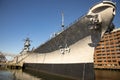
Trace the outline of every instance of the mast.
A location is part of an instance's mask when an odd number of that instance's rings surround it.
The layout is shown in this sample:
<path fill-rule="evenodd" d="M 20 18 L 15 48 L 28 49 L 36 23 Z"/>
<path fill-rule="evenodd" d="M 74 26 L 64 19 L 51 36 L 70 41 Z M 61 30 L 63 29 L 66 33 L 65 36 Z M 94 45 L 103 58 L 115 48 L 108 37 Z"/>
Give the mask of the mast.
<path fill-rule="evenodd" d="M 63 31 L 64 29 L 64 13 L 62 11 L 62 25 L 61 26 Z"/>
<path fill-rule="evenodd" d="M 28 38 L 26 38 L 24 44 L 24 51 L 28 52 L 29 51 L 30 43 L 30 39 Z"/>

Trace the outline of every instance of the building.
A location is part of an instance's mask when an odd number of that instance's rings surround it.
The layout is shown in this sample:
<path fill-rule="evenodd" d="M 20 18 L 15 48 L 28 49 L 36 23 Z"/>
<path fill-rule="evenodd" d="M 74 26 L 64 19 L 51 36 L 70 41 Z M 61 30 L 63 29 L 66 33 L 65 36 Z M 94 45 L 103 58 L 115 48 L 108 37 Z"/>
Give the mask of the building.
<path fill-rule="evenodd" d="M 120 28 L 116 29 L 109 34 L 110 33 L 107 33 L 104 35 L 99 43 L 99 46 L 96 47 L 94 57 L 94 68 L 105 69 L 120 69 Z"/>
<path fill-rule="evenodd" d="M 6 59 L 5 54 L 4 56 L 2 52 L 0 52 L 0 63 L 6 62 Z"/>

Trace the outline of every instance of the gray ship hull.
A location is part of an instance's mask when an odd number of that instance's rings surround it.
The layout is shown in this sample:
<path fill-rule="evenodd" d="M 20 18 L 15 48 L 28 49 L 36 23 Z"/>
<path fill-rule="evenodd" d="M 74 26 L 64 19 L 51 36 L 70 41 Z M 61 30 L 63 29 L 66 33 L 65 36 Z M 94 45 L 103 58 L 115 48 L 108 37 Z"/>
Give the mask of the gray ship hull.
<path fill-rule="evenodd" d="M 26 67 L 23 67 L 27 70 L 34 70 L 38 72 L 38 73 L 41 72 L 48 74 L 53 75 L 64 77 L 66 77 L 77 80 L 94 80 L 95 78 L 94 74 L 93 63 L 81 63 L 67 64 L 46 64 L 32 63 L 25 63 L 24 66 Z"/>
<path fill-rule="evenodd" d="M 91 40 L 91 33 L 87 25 L 88 25 L 89 20 L 87 19 L 89 18 L 83 17 L 81 19 L 77 21 L 77 22 L 67 29 L 52 39 L 36 49 L 33 53 L 28 53 L 28 58 L 27 56 L 25 60 L 23 60 L 24 64 L 24 69 L 33 70 L 40 72 L 46 73 L 59 76 L 66 77 L 77 80 L 94 80 L 95 75 L 94 77 L 93 59 L 94 47 L 92 47 L 89 45 L 92 41 Z M 61 48 L 59 48 L 59 44 L 60 45 L 62 44 L 63 47 Z M 68 50 L 66 51 L 67 48 L 71 49 L 68 52 Z M 65 47 L 66 45 L 67 42 L 67 47 Z M 64 50 L 64 52 L 61 51 Z"/>

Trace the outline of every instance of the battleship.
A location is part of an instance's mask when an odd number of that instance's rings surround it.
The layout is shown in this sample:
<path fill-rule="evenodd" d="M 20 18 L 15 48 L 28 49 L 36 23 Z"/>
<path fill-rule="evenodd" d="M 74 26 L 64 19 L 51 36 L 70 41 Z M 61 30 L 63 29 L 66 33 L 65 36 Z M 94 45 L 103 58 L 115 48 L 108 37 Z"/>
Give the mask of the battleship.
<path fill-rule="evenodd" d="M 13 62 L 16 63 L 22 63 L 23 65 L 23 69 L 34 70 L 40 72 L 46 73 L 48 74 L 61 76 L 68 77 L 72 79 L 83 80 L 94 80 L 95 78 L 94 70 L 93 66 L 94 62 L 94 56 L 93 58 L 94 53 L 94 49 L 98 44 L 101 38 L 104 34 L 104 33 L 108 32 L 110 33 L 113 29 L 113 25 L 112 21 L 113 21 L 115 15 L 116 7 L 115 3 L 109 0 L 104 0 L 106 1 L 102 1 L 94 5 L 89 9 L 88 13 L 83 16 L 80 18 L 74 23 L 67 28 L 64 28 L 64 24 L 63 22 L 64 20 L 62 18 L 62 24 L 63 30 L 60 32 L 55 34 L 52 38 L 31 51 L 29 51 L 30 43 L 30 41 L 28 37 L 25 41 L 25 42 L 23 51 L 17 56 L 15 57 Z"/>

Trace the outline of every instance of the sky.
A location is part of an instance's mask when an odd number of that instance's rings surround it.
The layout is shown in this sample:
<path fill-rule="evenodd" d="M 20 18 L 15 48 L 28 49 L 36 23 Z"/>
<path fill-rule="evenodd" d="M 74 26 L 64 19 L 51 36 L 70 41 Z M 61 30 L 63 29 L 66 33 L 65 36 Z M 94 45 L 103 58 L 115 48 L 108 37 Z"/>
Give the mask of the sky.
<path fill-rule="evenodd" d="M 0 0 L 0 51 L 6 53 L 14 54 L 18 54 L 22 51 L 24 43 L 24 39 L 26 39 L 26 37 L 29 37 L 32 42 L 31 43 L 31 49 L 32 47 L 36 48 L 41 44 L 47 41 L 54 32 L 57 32 L 61 30 L 61 12 L 65 13 L 64 14 L 64 22 L 65 26 L 67 26 L 73 22 L 81 16 L 88 12 L 89 8 L 93 5 L 102 0 Z M 113 0 L 113 2 L 117 2 L 116 3 L 117 8 L 116 15 L 113 22 L 118 29 L 120 26 L 120 0 Z"/>

